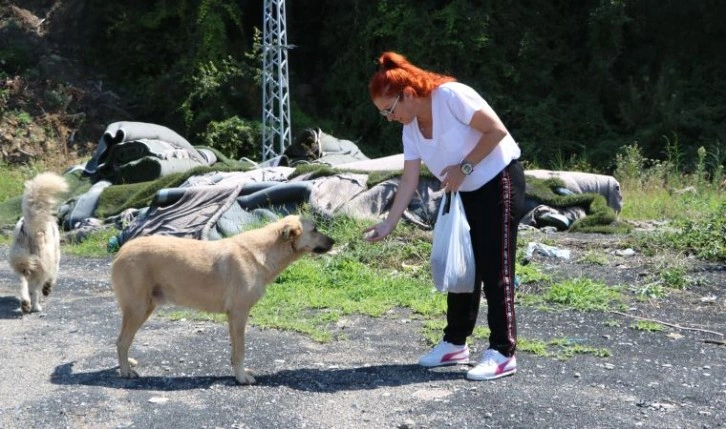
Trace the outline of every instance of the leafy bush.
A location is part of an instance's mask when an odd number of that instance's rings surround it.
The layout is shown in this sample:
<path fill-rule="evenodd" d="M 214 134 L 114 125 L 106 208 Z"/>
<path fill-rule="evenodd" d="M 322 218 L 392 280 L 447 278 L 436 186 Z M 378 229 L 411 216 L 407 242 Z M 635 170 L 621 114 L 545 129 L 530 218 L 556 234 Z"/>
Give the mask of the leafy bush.
<path fill-rule="evenodd" d="M 206 131 L 201 137 L 203 144 L 218 150 L 230 158 L 239 159 L 243 157 L 247 157 L 253 159 L 261 159 L 261 134 L 262 130 L 260 122 L 247 120 L 243 119 L 238 116 L 234 116 L 224 120 L 209 122 Z"/>

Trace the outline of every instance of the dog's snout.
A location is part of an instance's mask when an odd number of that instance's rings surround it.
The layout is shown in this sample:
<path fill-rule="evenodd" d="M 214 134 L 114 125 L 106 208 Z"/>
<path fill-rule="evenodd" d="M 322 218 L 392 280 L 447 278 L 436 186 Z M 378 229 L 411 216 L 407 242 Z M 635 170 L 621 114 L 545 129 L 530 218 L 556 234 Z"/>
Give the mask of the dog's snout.
<path fill-rule="evenodd" d="M 335 244 L 335 240 L 330 237 L 321 234 L 321 236 L 323 243 L 322 243 L 314 248 L 313 251 L 315 253 L 325 253 L 331 250 L 334 244 Z"/>

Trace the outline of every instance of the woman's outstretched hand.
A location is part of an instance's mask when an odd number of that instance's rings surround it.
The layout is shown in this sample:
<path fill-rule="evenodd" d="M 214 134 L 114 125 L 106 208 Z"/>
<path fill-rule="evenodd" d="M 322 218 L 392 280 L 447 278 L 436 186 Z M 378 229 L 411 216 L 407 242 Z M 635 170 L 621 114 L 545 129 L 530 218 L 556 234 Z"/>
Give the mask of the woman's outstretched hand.
<path fill-rule="evenodd" d="M 394 227 L 385 222 L 381 222 L 373 226 L 363 229 L 364 239 L 369 242 L 375 242 L 379 241 L 383 239 L 390 234 Z"/>

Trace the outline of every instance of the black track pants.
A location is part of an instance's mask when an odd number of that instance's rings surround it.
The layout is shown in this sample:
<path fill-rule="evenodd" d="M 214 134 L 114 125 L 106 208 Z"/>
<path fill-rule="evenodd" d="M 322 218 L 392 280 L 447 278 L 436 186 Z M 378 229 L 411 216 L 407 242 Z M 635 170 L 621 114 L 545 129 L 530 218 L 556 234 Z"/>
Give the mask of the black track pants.
<path fill-rule="evenodd" d="M 482 284 L 488 308 L 487 320 L 490 329 L 489 346 L 510 357 L 515 351 L 517 334 L 514 300 L 515 261 L 518 224 L 523 214 L 525 191 L 524 171 L 519 162 L 515 160 L 494 178 L 482 187 L 472 192 L 461 192 L 462 201 L 470 227 L 476 267 L 475 289 L 473 293 L 449 293 L 447 297 L 447 325 L 444 331 L 444 340 L 454 344 L 464 344 L 467 337 L 473 333 L 479 310 L 482 288 Z"/>

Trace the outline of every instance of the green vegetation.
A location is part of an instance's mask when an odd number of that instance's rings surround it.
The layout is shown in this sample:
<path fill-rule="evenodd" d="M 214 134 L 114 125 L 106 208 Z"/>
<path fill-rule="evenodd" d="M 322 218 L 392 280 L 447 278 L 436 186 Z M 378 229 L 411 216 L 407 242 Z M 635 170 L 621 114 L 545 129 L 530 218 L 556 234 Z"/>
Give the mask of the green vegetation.
<path fill-rule="evenodd" d="M 519 297 L 521 302 L 530 305 L 548 308 L 563 308 L 586 311 L 606 310 L 619 303 L 624 299 L 620 291 L 621 287 L 610 286 L 585 278 L 577 278 L 553 283 L 544 287 L 542 293 L 536 294 L 524 294 Z"/>

